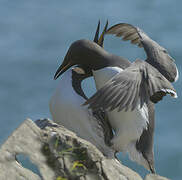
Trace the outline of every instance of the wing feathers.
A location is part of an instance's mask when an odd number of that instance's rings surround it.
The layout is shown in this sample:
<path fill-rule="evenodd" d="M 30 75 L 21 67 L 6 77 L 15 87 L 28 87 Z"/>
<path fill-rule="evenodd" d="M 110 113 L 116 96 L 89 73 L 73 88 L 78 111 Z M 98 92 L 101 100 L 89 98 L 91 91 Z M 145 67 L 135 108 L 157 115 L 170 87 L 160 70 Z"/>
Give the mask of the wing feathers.
<path fill-rule="evenodd" d="M 133 96 L 133 101 L 130 102 L 129 106 L 131 106 L 131 108 L 132 106 L 131 111 L 133 111 L 137 105 L 139 97 L 139 93 L 140 83 L 139 81 L 136 85 L 136 89 L 135 96 Z"/>
<path fill-rule="evenodd" d="M 177 97 L 175 90 L 169 81 L 152 66 L 146 62 L 140 60 L 136 60 L 131 66 L 127 68 L 123 71 L 116 75 L 104 85 L 104 87 L 97 91 L 98 92 L 85 102 L 84 105 L 89 105 L 88 108 L 96 109 L 101 108 L 111 111 L 118 108 L 118 111 L 126 110 L 125 111 L 131 110 L 132 112 L 140 103 L 141 108 L 145 103 L 147 104 L 150 100 L 155 103 L 159 102 L 167 93 L 174 97 Z"/>
<path fill-rule="evenodd" d="M 143 33 L 140 29 L 136 27 L 129 24 L 123 23 L 119 23 L 121 24 L 117 24 L 109 28 L 106 32 L 106 34 L 113 34 L 117 37 L 122 37 L 122 40 L 126 41 L 130 40 L 132 44 L 135 44 L 139 46 L 139 47 L 143 47 L 141 41 L 140 35 L 141 31 Z"/>

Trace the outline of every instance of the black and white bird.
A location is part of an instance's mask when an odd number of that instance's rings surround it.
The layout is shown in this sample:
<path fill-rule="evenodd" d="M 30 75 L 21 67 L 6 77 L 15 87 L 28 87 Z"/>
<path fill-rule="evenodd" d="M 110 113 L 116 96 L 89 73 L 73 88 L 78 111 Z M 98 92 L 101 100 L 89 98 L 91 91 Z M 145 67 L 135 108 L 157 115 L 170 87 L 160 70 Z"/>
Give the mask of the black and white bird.
<path fill-rule="evenodd" d="M 145 61 L 137 60 L 133 63 L 126 59 L 109 53 L 92 41 L 86 40 L 78 40 L 71 45 L 64 59 L 64 67 L 63 71 L 65 71 L 70 67 L 77 64 L 91 69 L 95 80 L 96 86 L 98 90 L 97 93 L 84 103 L 94 110 L 101 108 L 106 110 L 110 124 L 115 132 L 113 139 L 111 140 L 112 148 L 117 151 L 128 152 L 131 159 L 142 165 L 147 169 L 154 173 L 155 172 L 154 163 L 153 145 L 154 123 L 154 104 L 161 100 L 167 93 L 174 97 L 177 97 L 176 91 L 170 83 L 178 79 L 178 71 L 173 59 L 169 55 L 166 50 L 150 38 L 141 30 L 129 24 L 122 23 L 109 28 L 106 32 L 106 34 L 114 34 L 118 36 L 122 36 L 124 40 L 131 40 L 132 43 L 136 44 L 140 47 L 143 47 L 147 55 L 147 60 Z"/>
<path fill-rule="evenodd" d="M 178 78 L 178 71 L 173 58 L 169 56 L 166 50 L 150 38 L 140 29 L 129 24 L 123 23 L 113 26 L 107 30 L 106 34 L 114 34 L 119 37 L 123 37 L 123 40 L 131 40 L 131 43 L 136 44 L 140 47 L 143 47 L 147 55 L 146 62 L 138 59 L 126 68 L 120 68 L 119 71 L 117 66 L 115 72 L 118 71 L 120 72 L 111 78 L 105 79 L 106 75 L 111 73 L 111 67 L 102 68 L 93 72 L 98 92 L 89 99 L 85 104 L 89 104 L 89 108 L 95 109 L 102 108 L 108 112 L 109 121 L 116 134 L 111 141 L 113 149 L 120 151 L 127 151 L 129 154 L 131 159 L 144 166 L 145 168 L 154 172 L 153 143 L 154 121 L 154 106 L 151 102 L 156 103 L 162 99 L 167 93 L 176 98 L 177 96 L 176 92 L 170 82 L 176 81 Z"/>
<path fill-rule="evenodd" d="M 51 98 L 49 106 L 53 121 L 64 126 L 70 130 L 74 132 L 80 137 L 87 140 L 92 143 L 105 155 L 109 157 L 114 157 L 115 151 L 107 145 L 112 137 L 112 130 L 109 124 L 103 111 L 98 110 L 93 112 L 93 111 L 81 105 L 88 99 L 85 94 L 83 90 L 81 85 L 82 81 L 92 75 L 91 69 L 85 66 L 80 65 L 72 68 L 65 72 L 65 71 L 69 65 L 64 61 L 58 69 L 54 77 L 56 80 L 62 73 L 62 76 L 58 82 L 58 86 L 55 91 L 55 92 Z M 102 46 L 102 37 L 100 38 L 100 42 L 97 41 L 98 37 L 100 22 L 99 22 L 94 41 Z"/>

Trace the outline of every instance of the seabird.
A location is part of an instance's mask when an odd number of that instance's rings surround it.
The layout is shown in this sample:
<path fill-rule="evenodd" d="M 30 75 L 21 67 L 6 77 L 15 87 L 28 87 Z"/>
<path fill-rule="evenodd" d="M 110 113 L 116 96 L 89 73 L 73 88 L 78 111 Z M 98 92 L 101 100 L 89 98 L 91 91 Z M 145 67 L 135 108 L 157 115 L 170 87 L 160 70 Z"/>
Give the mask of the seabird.
<path fill-rule="evenodd" d="M 92 111 L 81 105 L 88 99 L 83 90 L 81 85 L 82 81 L 92 75 L 92 71 L 87 67 L 80 65 L 72 68 L 65 72 L 65 70 L 68 66 L 64 61 L 55 74 L 54 79 L 57 79 L 62 73 L 62 76 L 59 81 L 58 86 L 55 91 L 55 92 L 51 98 L 49 105 L 51 114 L 54 122 L 64 126 L 70 130 L 74 132 L 80 137 L 87 140 L 93 144 L 105 155 L 109 157 L 114 157 L 115 151 L 107 145 L 112 137 L 112 130 L 109 124 L 103 111 L 100 110 Z M 94 41 L 102 47 L 102 37 L 100 37 L 100 42 L 97 41 L 100 24 L 100 20 L 99 22 L 95 36 Z"/>
<path fill-rule="evenodd" d="M 140 47 L 143 47 L 147 55 L 146 62 L 138 59 L 132 63 L 125 69 L 120 69 L 120 72 L 108 81 L 106 81 L 102 74 L 109 72 L 108 67 L 93 72 L 96 83 L 97 89 L 99 89 L 96 94 L 91 97 L 85 104 L 89 104 L 89 108 L 95 109 L 102 108 L 107 111 L 110 123 L 116 134 L 111 141 L 113 148 L 118 151 L 127 151 L 129 154 L 131 159 L 142 165 L 153 173 L 155 173 L 154 165 L 153 144 L 154 120 L 154 104 L 161 100 L 167 93 L 176 98 L 177 96 L 176 92 L 170 82 L 176 81 L 178 78 L 178 71 L 173 59 L 167 52 L 167 50 L 162 47 L 150 38 L 140 29 L 129 24 L 121 23 L 110 27 L 105 34 L 114 34 L 119 37 L 123 37 L 123 40 L 131 40 L 131 43 L 136 44 Z M 106 83 L 102 83 L 103 79 Z"/>
<path fill-rule="evenodd" d="M 110 124 L 115 132 L 113 139 L 111 140 L 112 148 L 117 151 L 121 151 L 128 152 L 131 159 L 142 165 L 153 173 L 155 173 L 154 162 L 153 144 L 154 124 L 154 104 L 161 100 L 167 93 L 174 97 L 177 97 L 176 92 L 170 82 L 176 81 L 178 77 L 178 71 L 173 59 L 169 55 L 166 50 L 150 38 L 141 30 L 129 24 L 121 23 L 109 28 L 106 32 L 106 34 L 114 34 L 118 36 L 122 36 L 124 40 L 131 40 L 132 43 L 144 48 L 147 55 L 146 61 L 137 60 L 132 63 L 128 60 L 122 57 L 109 53 L 92 41 L 86 40 L 78 40 L 71 45 L 64 59 L 64 66 L 63 71 L 66 71 L 70 67 L 77 64 L 92 69 L 92 71 L 98 92 L 83 104 L 95 110 L 99 108 L 106 110 Z"/>

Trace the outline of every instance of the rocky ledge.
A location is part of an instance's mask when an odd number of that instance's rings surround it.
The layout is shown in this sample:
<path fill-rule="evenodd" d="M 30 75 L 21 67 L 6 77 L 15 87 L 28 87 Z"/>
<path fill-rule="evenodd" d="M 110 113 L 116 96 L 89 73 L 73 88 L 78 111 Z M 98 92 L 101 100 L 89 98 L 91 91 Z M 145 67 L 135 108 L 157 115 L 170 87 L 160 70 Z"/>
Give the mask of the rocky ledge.
<path fill-rule="evenodd" d="M 115 159 L 109 159 L 103 156 L 103 154 L 92 144 L 78 137 L 72 132 L 63 127 L 58 125 L 47 119 L 41 120 L 37 120 L 35 124 L 31 119 L 27 119 L 20 125 L 0 148 L 0 180 L 78 180 L 142 180 L 142 178 L 135 172 L 122 164 Z M 149 174 L 145 178 L 145 180 L 167 180 L 166 178 L 156 175 Z M 21 156 L 26 157 L 32 164 L 31 168 L 27 167 L 19 160 Z"/>

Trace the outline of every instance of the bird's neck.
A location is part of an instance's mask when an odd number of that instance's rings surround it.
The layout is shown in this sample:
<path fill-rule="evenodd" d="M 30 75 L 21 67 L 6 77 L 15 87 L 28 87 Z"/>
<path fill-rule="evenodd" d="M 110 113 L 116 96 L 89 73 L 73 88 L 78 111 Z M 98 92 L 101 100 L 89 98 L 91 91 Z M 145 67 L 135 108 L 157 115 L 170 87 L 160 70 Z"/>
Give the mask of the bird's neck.
<path fill-rule="evenodd" d="M 103 51 L 103 52 L 98 53 L 93 56 L 90 56 L 86 58 L 90 60 L 86 62 L 88 63 L 87 64 L 89 68 L 95 71 L 98 70 L 102 69 L 106 67 L 119 67 L 123 69 L 124 69 L 130 66 L 131 65 L 130 61 L 124 58 L 107 52 Z M 84 60 L 85 61 L 86 57 Z"/>
<path fill-rule="evenodd" d="M 77 73 L 73 70 L 72 71 L 72 86 L 75 92 L 81 96 L 86 100 L 88 99 L 83 91 L 82 87 L 81 86 L 82 81 L 86 78 L 84 76 Z"/>

